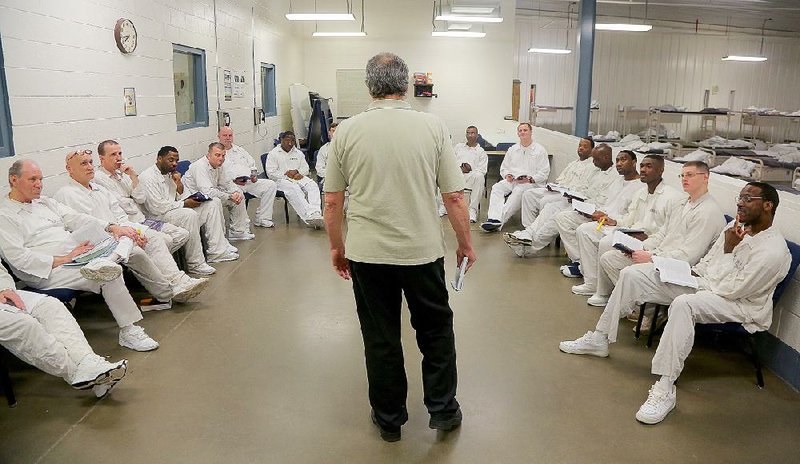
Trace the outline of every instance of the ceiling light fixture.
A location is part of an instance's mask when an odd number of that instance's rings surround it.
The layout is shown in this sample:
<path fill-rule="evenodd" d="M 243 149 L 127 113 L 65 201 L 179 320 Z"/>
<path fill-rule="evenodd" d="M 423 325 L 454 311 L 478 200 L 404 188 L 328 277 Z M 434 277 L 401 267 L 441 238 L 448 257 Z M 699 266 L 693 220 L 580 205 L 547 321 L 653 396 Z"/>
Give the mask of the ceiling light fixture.
<path fill-rule="evenodd" d="M 312 37 L 366 37 L 366 33 L 362 31 L 358 31 L 356 32 L 316 32 L 312 33 Z"/>
<path fill-rule="evenodd" d="M 454 14 L 442 14 L 435 17 L 435 21 L 459 21 L 477 23 L 499 23 L 503 22 L 503 17 L 487 16 L 477 16 Z"/>
<path fill-rule="evenodd" d="M 432 37 L 450 37 L 473 38 L 481 38 L 485 37 L 486 33 L 484 32 L 458 31 L 432 31 Z"/>
<path fill-rule="evenodd" d="M 727 55 L 722 58 L 723 61 L 731 61 L 754 62 L 762 62 L 767 61 L 767 57 L 763 56 L 756 56 L 734 55 Z"/>
<path fill-rule="evenodd" d="M 485 6 L 469 6 L 465 5 L 459 6 L 454 4 L 450 9 L 451 12 L 455 14 L 481 14 L 486 15 L 490 14 L 494 11 L 495 7 Z"/>
<path fill-rule="evenodd" d="M 531 48 L 527 51 L 530 53 L 549 54 L 570 54 L 572 50 L 568 49 L 560 49 L 540 48 Z"/>
<path fill-rule="evenodd" d="M 291 21 L 355 21 L 355 16 L 351 13 L 288 13 L 284 16 Z"/>
<path fill-rule="evenodd" d="M 628 24 L 620 23 L 622 24 L 604 23 L 597 23 L 595 26 L 595 30 L 621 31 L 638 32 L 646 32 L 651 30 L 653 26 L 648 24 Z"/>

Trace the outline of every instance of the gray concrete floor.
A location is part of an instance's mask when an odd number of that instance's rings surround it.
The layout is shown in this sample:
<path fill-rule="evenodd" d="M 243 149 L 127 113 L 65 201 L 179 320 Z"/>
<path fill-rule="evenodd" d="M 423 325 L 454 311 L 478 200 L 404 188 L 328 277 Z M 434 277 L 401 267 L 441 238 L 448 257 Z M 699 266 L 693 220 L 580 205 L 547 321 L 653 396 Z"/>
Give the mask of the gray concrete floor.
<path fill-rule="evenodd" d="M 129 374 L 108 398 L 98 401 L 89 393 L 72 390 L 62 381 L 25 366 L 14 365 L 12 374 L 19 403 L 13 410 L 0 403 L 0 463 L 222 463 L 373 463 L 392 462 L 443 463 L 800 462 L 800 396 L 772 374 L 766 373 L 766 389 L 758 390 L 747 357 L 700 345 L 690 357 L 679 383 L 677 407 L 660 426 L 643 426 L 633 418 L 654 379 L 648 372 L 653 351 L 634 339 L 627 320 L 608 359 L 572 356 L 558 352 L 558 341 L 579 336 L 593 326 L 601 311 L 568 291 L 575 281 L 560 276 L 561 253 L 552 246 L 533 258 L 517 259 L 497 235 L 473 234 L 479 260 L 461 293 L 450 292 L 455 315 L 459 372 L 459 398 L 465 415 L 462 428 L 445 436 L 427 428 L 428 417 L 422 402 L 418 352 L 406 317 L 404 340 L 409 381 L 409 419 L 399 443 L 385 444 L 370 421 L 361 339 L 350 286 L 330 270 L 325 233 L 301 228 L 294 217 L 288 227 L 281 220 L 274 230 L 256 229 L 257 240 L 237 243 L 243 255 L 239 261 L 220 265 L 211 285 L 197 302 L 146 315 L 142 324 L 162 346 L 152 353 L 136 353 L 116 346 L 116 325 L 98 300 L 83 301 L 75 313 L 97 353 L 116 359 L 124 355 L 130 362 Z M 454 250 L 454 236 L 444 221 L 449 250 Z M 447 255 L 448 275 L 455 265 L 453 256 Z"/>

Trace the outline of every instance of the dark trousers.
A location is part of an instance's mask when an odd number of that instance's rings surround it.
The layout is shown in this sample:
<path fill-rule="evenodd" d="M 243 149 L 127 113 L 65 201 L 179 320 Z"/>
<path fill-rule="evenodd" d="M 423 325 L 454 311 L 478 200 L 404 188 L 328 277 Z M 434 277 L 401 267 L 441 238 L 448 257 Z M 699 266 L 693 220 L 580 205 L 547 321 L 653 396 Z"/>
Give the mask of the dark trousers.
<path fill-rule="evenodd" d="M 380 424 L 392 428 L 402 426 L 408 419 L 406 407 L 407 384 L 401 340 L 401 299 L 404 294 L 410 313 L 410 321 L 416 332 L 417 344 L 423 356 L 422 371 L 425 405 L 433 417 L 445 417 L 455 412 L 459 406 L 456 400 L 457 375 L 453 313 L 449 306 L 444 267 L 444 258 L 427 264 L 408 266 L 350 262 L 353 286 L 365 349 L 370 403 Z"/>

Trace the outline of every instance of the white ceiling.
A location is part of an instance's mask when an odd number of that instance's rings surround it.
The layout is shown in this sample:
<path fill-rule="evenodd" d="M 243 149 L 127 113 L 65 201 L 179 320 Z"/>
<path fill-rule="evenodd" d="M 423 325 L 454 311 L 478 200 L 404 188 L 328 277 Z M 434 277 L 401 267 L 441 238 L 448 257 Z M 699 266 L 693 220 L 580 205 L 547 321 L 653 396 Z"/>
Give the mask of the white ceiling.
<path fill-rule="evenodd" d="M 633 20 L 641 20 L 646 16 L 651 20 L 676 21 L 693 25 L 697 19 L 701 25 L 714 25 L 724 27 L 729 24 L 732 28 L 746 27 L 760 30 L 765 19 L 772 18 L 766 24 L 766 30 L 800 33 L 800 0 L 613 0 L 597 0 L 597 8 L 598 20 L 602 20 L 602 16 L 629 17 Z M 549 16 L 560 13 L 564 18 L 571 2 L 573 11 L 577 11 L 580 2 L 568 0 L 516 0 L 517 14 L 524 16 L 538 15 Z"/>

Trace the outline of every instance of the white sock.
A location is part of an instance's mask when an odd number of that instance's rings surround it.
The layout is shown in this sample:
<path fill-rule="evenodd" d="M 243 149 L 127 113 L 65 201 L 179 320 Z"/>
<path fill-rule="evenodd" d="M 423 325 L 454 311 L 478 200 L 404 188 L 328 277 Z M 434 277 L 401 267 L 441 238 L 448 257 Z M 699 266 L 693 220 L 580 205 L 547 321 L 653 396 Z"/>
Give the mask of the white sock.
<path fill-rule="evenodd" d="M 674 380 L 667 376 L 661 376 L 661 378 L 656 382 L 655 386 L 659 391 L 668 392 L 672 392 L 672 387 Z"/>

